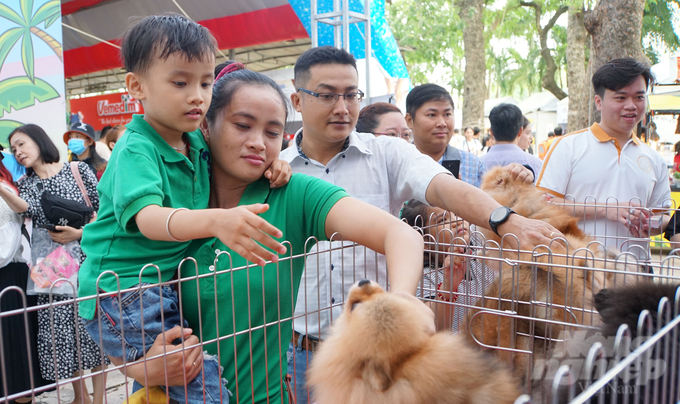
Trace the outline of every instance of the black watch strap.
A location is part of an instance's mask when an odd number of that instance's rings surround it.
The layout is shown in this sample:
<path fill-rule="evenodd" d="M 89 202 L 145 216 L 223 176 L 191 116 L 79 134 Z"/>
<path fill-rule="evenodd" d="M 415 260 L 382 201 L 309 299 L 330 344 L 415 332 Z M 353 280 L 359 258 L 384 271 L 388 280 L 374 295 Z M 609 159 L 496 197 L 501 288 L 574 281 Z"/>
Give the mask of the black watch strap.
<path fill-rule="evenodd" d="M 501 235 L 498 232 L 498 227 L 507 221 L 510 215 L 516 213 L 513 210 L 506 206 L 502 206 L 494 210 L 490 215 L 489 224 L 492 231 L 499 236 Z"/>

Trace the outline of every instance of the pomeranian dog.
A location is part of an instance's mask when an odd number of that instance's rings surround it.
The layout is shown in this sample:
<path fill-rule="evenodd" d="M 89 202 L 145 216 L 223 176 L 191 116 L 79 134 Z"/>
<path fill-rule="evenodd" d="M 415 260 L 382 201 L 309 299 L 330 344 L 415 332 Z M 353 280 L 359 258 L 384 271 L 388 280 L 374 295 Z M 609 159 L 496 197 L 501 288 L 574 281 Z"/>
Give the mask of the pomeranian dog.
<path fill-rule="evenodd" d="M 482 404 L 513 403 L 520 393 L 516 382 L 502 364 L 467 345 L 463 337 L 444 332 L 434 333 L 433 313 L 414 297 L 404 294 L 384 292 L 378 284 L 364 279 L 351 288 L 342 314 L 332 329 L 331 336 L 322 343 L 311 364 L 308 376 L 309 383 L 314 389 L 318 404 L 405 404 L 424 403 L 457 404 L 469 403 Z"/>
<path fill-rule="evenodd" d="M 518 258 L 525 263 L 512 266 L 504 265 L 499 269 L 500 275 L 487 289 L 476 305 L 482 309 L 516 313 L 515 317 L 482 313 L 473 309 L 469 311 L 466 331 L 468 339 L 489 346 L 510 348 L 524 352 L 493 349 L 500 359 L 513 367 L 516 377 L 525 382 L 534 357 L 547 357 L 551 349 L 551 340 L 557 339 L 565 327 L 564 323 L 596 325 L 598 320 L 592 307 L 593 296 L 604 287 L 631 281 L 634 276 L 624 277 L 601 269 L 615 269 L 621 271 L 635 271 L 635 266 L 615 261 L 619 253 L 613 250 L 606 250 L 578 228 L 577 220 L 559 207 L 548 203 L 541 193 L 532 186 L 518 181 L 505 171 L 499 168 L 489 171 L 483 181 L 482 188 L 500 203 L 506 205 L 525 217 L 546 221 L 562 232 L 566 241 L 556 241 L 550 244 L 551 253 L 547 253 L 520 252 Z M 489 238 L 500 241 L 497 235 L 489 231 L 483 231 Z M 499 253 L 487 249 L 489 257 Z M 535 321 L 528 318 L 533 318 L 546 321 Z"/>
<path fill-rule="evenodd" d="M 480 188 L 495 199 L 499 204 L 509 207 L 518 214 L 525 217 L 544 221 L 550 224 L 564 234 L 579 238 L 586 236 L 578 226 L 578 219 L 572 216 L 565 210 L 547 201 L 543 193 L 530 184 L 525 183 L 516 179 L 507 171 L 500 167 L 496 167 L 486 173 Z M 497 237 L 494 233 L 490 233 Z"/>
<path fill-rule="evenodd" d="M 659 318 L 658 311 L 660 302 L 664 297 L 668 299 L 671 319 L 673 318 L 676 303 L 680 297 L 680 284 L 662 284 L 650 282 L 641 282 L 637 284 L 602 290 L 594 296 L 594 304 L 601 318 L 601 324 L 598 331 L 580 331 L 586 335 L 567 335 L 565 341 L 557 346 L 550 361 L 546 361 L 545 377 L 542 381 L 542 391 L 536 391 L 536 395 L 551 398 L 545 402 L 552 402 L 552 389 L 554 373 L 561 364 L 569 363 L 577 374 L 574 374 L 576 395 L 580 394 L 584 388 L 584 382 L 587 378 L 585 366 L 572 366 L 579 361 L 584 362 L 590 348 L 595 341 L 602 343 L 605 356 L 598 360 L 607 364 L 607 370 L 613 365 L 615 337 L 620 326 L 626 324 L 633 342 L 638 337 L 648 335 L 647 322 L 643 322 L 643 335 L 638 335 L 638 323 L 640 315 L 644 310 L 649 311 L 652 329 L 650 335 L 667 324 L 664 318 Z M 680 357 L 675 358 L 675 372 L 671 372 L 673 364 L 672 353 L 672 344 L 680 345 L 680 335 L 676 331 L 666 335 L 668 346 L 663 340 L 655 344 L 649 356 L 643 355 L 642 369 L 631 368 L 625 371 L 630 379 L 627 385 L 621 376 L 617 377 L 616 400 L 613 395 L 614 385 L 611 381 L 604 389 L 605 402 L 610 403 L 634 402 L 636 391 L 641 398 L 647 396 L 651 398 L 650 402 L 668 403 L 680 401 L 680 369 L 677 368 Z M 557 393 L 559 403 L 568 403 L 568 385 L 562 383 Z M 590 380 L 598 379 L 594 368 Z M 631 350 L 637 346 L 634 342 L 631 346 Z"/>

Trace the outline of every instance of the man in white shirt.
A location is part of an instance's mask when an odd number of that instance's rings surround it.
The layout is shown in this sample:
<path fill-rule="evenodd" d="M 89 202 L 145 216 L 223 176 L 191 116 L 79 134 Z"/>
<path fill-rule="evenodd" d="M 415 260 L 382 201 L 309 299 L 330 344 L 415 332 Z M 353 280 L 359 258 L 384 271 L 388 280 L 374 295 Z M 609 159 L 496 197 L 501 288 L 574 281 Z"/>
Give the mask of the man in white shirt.
<path fill-rule="evenodd" d="M 363 94 L 358 87 L 358 75 L 354 57 L 343 50 L 331 47 L 311 48 L 300 56 L 295 66 L 295 84 L 297 91 L 291 95 L 293 106 L 302 116 L 303 126 L 293 139 L 294 145 L 280 154 L 281 158 L 289 162 L 294 172 L 321 178 L 344 188 L 350 195 L 381 208 L 397 216 L 402 205 L 406 200 L 417 199 L 452 212 L 472 223 L 488 228 L 495 227 L 499 234 L 513 233 L 518 236 L 523 248 L 550 241 L 550 234 L 560 234 L 551 225 L 512 214 L 485 193 L 449 175 L 447 170 L 429 157 L 422 154 L 413 146 L 398 139 L 354 132 Z M 305 380 L 305 371 L 319 340 L 327 336 L 331 320 L 339 316 L 342 302 L 351 284 L 366 277 L 387 287 L 384 258 L 373 251 L 354 248 L 311 257 L 307 261 L 298 296 L 293 346 L 289 352 L 289 372 L 295 379 L 297 403 L 305 403 L 308 396 Z M 320 243 L 319 250 L 327 250 L 329 243 Z"/>
<path fill-rule="evenodd" d="M 544 160 L 542 171 L 538 177 L 536 186 L 554 196 L 554 201 L 565 204 L 571 213 L 580 219 L 580 226 L 585 232 L 593 235 L 607 246 L 614 246 L 623 251 L 629 251 L 642 260 L 649 259 L 648 235 L 661 232 L 668 220 L 667 215 L 662 216 L 661 226 L 650 220 L 654 209 L 670 208 L 670 190 L 667 167 L 661 156 L 637 138 L 632 132 L 645 113 L 647 88 L 652 78 L 649 66 L 630 58 L 611 60 L 598 69 L 592 79 L 595 94 L 594 98 L 597 109 L 601 112 L 601 122 L 581 131 L 556 138 Z"/>

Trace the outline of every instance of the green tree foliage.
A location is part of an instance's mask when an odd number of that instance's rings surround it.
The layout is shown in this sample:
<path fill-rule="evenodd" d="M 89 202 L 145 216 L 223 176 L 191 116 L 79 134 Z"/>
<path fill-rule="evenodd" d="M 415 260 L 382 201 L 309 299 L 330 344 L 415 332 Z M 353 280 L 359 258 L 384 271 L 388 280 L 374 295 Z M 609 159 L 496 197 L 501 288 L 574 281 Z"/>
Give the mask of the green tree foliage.
<path fill-rule="evenodd" d="M 658 50 L 653 44 L 665 46 L 667 51 L 676 52 L 680 49 L 680 40 L 675 26 L 678 20 L 678 15 L 674 16 L 673 5 L 676 10 L 680 10 L 680 0 L 646 0 L 643 18 L 643 25 L 642 29 L 643 37 L 643 44 L 645 53 L 652 63 L 658 63 Z"/>
<path fill-rule="evenodd" d="M 453 0 L 393 0 L 387 4 L 387 17 L 393 32 L 399 44 L 414 85 L 425 83 L 432 74 L 440 69 L 445 72 L 444 80 L 450 84 L 451 90 L 463 90 L 464 58 L 462 32 L 463 23 Z M 520 6 L 520 0 L 509 0 L 501 7 L 493 7 L 499 0 L 487 0 L 484 16 L 488 94 L 491 98 L 509 96 L 521 99 L 542 90 L 541 79 L 546 69 L 546 62 L 542 59 L 534 9 Z M 658 52 L 680 52 L 680 43 L 677 10 L 680 10 L 680 0 L 646 0 L 642 29 L 646 54 L 654 64 L 658 61 Z M 566 65 L 567 27 L 556 24 L 548 32 L 548 47 L 557 67 L 555 81 L 559 87 L 566 90 Z M 540 5 L 543 13 L 542 26 L 561 7 L 574 4 L 590 9 L 595 6 L 598 0 L 522 0 Z M 588 60 L 589 49 L 585 49 Z"/>
<path fill-rule="evenodd" d="M 437 67 L 442 68 L 447 72 L 445 79 L 449 82 L 451 89 L 462 89 L 463 75 L 464 71 L 463 66 L 462 24 L 457 11 L 450 0 L 395 0 L 387 8 L 387 17 L 394 35 L 400 47 L 412 81 L 414 85 L 428 82 L 427 75 L 432 73 Z"/>

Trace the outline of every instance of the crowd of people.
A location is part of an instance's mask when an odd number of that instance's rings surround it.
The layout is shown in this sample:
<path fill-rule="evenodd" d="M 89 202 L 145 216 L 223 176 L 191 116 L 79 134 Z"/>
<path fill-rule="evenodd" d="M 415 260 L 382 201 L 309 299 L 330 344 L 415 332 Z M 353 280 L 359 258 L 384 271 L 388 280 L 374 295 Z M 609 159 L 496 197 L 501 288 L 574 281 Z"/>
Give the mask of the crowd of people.
<path fill-rule="evenodd" d="M 313 402 L 313 393 L 306 388 L 306 369 L 342 309 L 333 303 L 342 300 L 359 273 L 407 297 L 430 317 L 436 301 L 455 301 L 460 285 L 480 289 L 493 274 L 480 266 L 474 281 L 464 279 L 462 261 L 424 254 L 424 238 L 413 227 L 455 221 L 456 236 L 469 242 L 470 226 L 484 227 L 499 235 L 514 234 L 522 249 L 546 243 L 562 234 L 547 223 L 518 216 L 479 189 L 485 171 L 497 165 L 562 202 L 566 195 L 575 195 L 573 211 L 590 225 L 643 238 L 653 232 L 645 208 L 665 206 L 670 195 L 665 164 L 631 132 L 644 113 L 644 95 L 651 79 L 648 67 L 629 58 L 611 61 L 592 76 L 596 102 L 603 121 L 577 134 L 554 139 L 543 161 L 525 151 L 532 145 L 531 125 L 515 105 L 499 104 L 490 113 L 491 139 L 481 145 L 478 128 L 465 128 L 462 135 L 455 134 L 452 96 L 436 83 L 417 86 L 407 95 L 405 115 L 392 104 L 374 104 L 359 110 L 363 98 L 354 56 L 334 47 L 311 48 L 300 56 L 294 68 L 296 90 L 288 100 L 273 80 L 232 61 L 215 66 L 215 40 L 207 29 L 181 16 L 149 16 L 134 24 L 124 35 L 121 45 L 128 93 L 143 104 L 145 115 L 136 115 L 126 127 L 112 127 L 96 142 L 93 127 L 78 121 L 63 136 L 73 162 L 62 164 L 56 147 L 40 127 L 28 124 L 15 129 L 8 138 L 12 155 L 25 173 L 18 179 L 0 163 L 0 223 L 10 222 L 14 243 L 2 263 L 0 290 L 11 285 L 25 290 L 30 266 L 63 246 L 78 267 L 76 293 L 52 296 L 42 293 L 27 304 L 45 306 L 27 317 L 29 330 L 2 339 L 10 363 L 28 363 L 28 352 L 16 346 L 31 346 L 36 367 L 17 368 L 2 392 L 6 396 L 72 377 L 76 403 L 103 402 L 105 376 L 101 371 L 107 364 L 126 365 L 126 374 L 135 380 L 135 390 L 161 385 L 169 397 L 180 402 L 289 402 L 288 394 L 295 395 L 298 403 Z M 316 251 L 328 251 L 350 240 L 363 246 L 277 265 L 282 256 L 302 257 L 308 237 L 317 238 Z M 289 105 L 302 115 L 302 126 L 286 149 L 281 152 Z M 598 200 L 616 196 L 627 208 L 597 210 L 581 203 L 595 192 Z M 31 260 L 23 255 L 21 223 L 32 218 Z M 462 314 L 437 311 L 437 326 L 455 330 Z M 70 206 L 82 222 L 54 221 L 54 206 Z M 97 373 L 92 399 L 78 376 L 88 368 Z M 2 312 L 22 307 L 19 292 L 14 300 L 2 299 Z M 428 276 L 430 293 L 414 297 L 424 274 Z M 145 363 L 145 357 L 178 351 L 183 353 Z M 24 330 L 23 316 L 2 329 Z M 352 261 L 353 270 L 328 275 Z M 195 277 L 182 283 L 180 295 L 172 280 Z M 186 265 L 177 267 L 186 256 L 195 258 Z M 437 240 L 441 246 L 453 245 L 450 240 Z"/>

